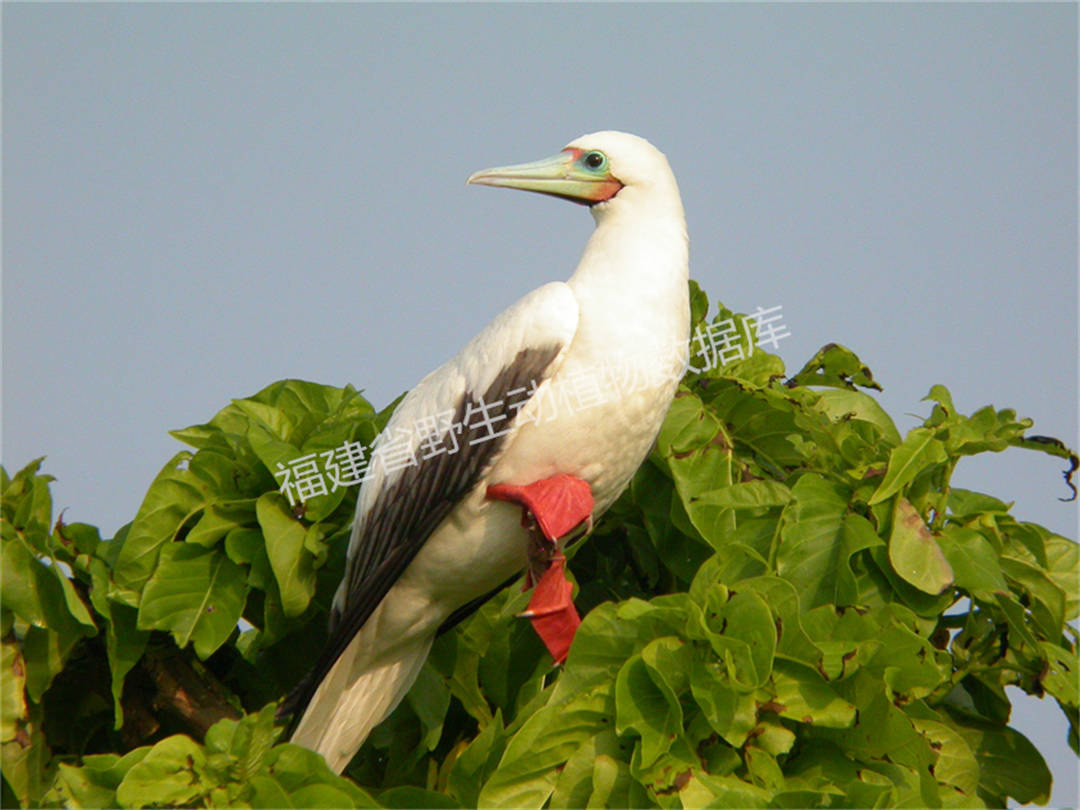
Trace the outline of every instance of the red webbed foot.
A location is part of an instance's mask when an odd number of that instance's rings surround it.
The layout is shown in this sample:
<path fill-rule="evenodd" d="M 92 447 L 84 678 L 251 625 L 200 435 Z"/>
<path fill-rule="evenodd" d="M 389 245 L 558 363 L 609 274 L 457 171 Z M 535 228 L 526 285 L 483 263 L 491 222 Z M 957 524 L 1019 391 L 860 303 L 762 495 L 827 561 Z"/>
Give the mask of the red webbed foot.
<path fill-rule="evenodd" d="M 565 473 L 523 486 L 505 484 L 491 485 L 487 491 L 488 497 L 521 504 L 527 512 L 523 517 L 524 524 L 531 513 L 542 535 L 542 556 L 546 566 L 535 585 L 533 595 L 523 616 L 527 617 L 558 665 L 565 661 L 575 633 L 581 621 L 571 599 L 572 587 L 565 574 L 565 558 L 558 548 L 557 541 L 583 523 L 591 519 L 593 500 L 589 484 Z M 534 579 L 530 571 L 529 582 Z"/>
<path fill-rule="evenodd" d="M 519 503 L 529 511 L 536 521 L 545 538 L 553 543 L 568 533 L 590 517 L 593 509 L 593 499 L 589 485 L 580 479 L 566 474 L 558 474 L 552 477 L 521 486 L 508 484 L 498 484 L 487 487 L 487 497 L 495 499 Z"/>
<path fill-rule="evenodd" d="M 581 620 L 572 601 L 572 585 L 565 574 L 565 557 L 556 551 L 548 568 L 535 585 L 527 610 L 520 615 L 530 619 L 535 630 L 551 654 L 556 664 L 564 663 Z"/>

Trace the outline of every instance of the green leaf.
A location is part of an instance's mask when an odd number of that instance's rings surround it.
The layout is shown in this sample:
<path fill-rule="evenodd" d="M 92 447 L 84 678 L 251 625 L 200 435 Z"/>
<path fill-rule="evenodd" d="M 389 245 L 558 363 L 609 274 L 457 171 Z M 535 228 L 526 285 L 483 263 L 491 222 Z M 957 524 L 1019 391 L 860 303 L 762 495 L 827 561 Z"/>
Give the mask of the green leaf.
<path fill-rule="evenodd" d="M 736 592 L 722 608 L 722 617 L 725 627 L 722 635 L 708 634 L 709 642 L 726 663 L 734 682 L 746 688 L 755 688 L 765 684 L 771 672 L 777 639 L 775 619 L 767 604 L 756 592 Z"/>
<path fill-rule="evenodd" d="M 1006 591 L 1008 587 L 1002 574 L 999 557 L 993 547 L 980 532 L 965 527 L 950 525 L 945 528 L 939 539 L 940 547 L 954 574 L 955 585 L 984 602 L 993 602 L 995 591 Z"/>
<path fill-rule="evenodd" d="M 680 794 L 685 808 L 704 806 L 716 808 L 764 808 L 770 806 L 771 793 L 757 786 L 730 775 L 712 776 L 702 773 L 695 773 Z"/>
<path fill-rule="evenodd" d="M 945 461 L 946 457 L 943 443 L 935 437 L 935 430 L 927 428 L 916 428 L 909 433 L 902 443 L 890 452 L 888 465 L 885 477 L 868 502 L 872 505 L 882 502 L 900 491 L 925 469 Z"/>
<path fill-rule="evenodd" d="M 747 772 L 751 779 L 752 783 L 762 788 L 771 794 L 782 791 L 785 786 L 784 776 L 776 759 L 772 754 L 756 746 L 747 746 L 744 754 L 747 768 Z"/>
<path fill-rule="evenodd" d="M 843 389 L 828 389 L 819 392 L 818 406 L 833 420 L 846 420 L 850 418 L 870 423 L 876 428 L 887 444 L 894 446 L 901 444 L 901 437 L 892 419 L 876 400 L 863 392 Z"/>
<path fill-rule="evenodd" d="M 587 614 L 578 630 L 562 675 L 556 683 L 551 700 L 552 704 L 571 699 L 585 691 L 596 688 L 610 687 L 621 667 L 633 652 L 637 638 L 637 627 L 631 622 L 626 621 L 613 603 L 607 603 L 599 606 Z"/>
<path fill-rule="evenodd" d="M 441 736 L 445 717 L 450 704 L 451 694 L 440 676 L 429 665 L 424 666 L 413 687 L 407 695 L 408 702 L 426 730 L 424 742 L 428 750 L 434 750 Z"/>
<path fill-rule="evenodd" d="M 627 806 L 632 779 L 627 762 L 631 747 L 628 740 L 622 740 L 609 730 L 587 740 L 571 756 L 562 770 L 548 806 L 552 808 L 569 808 Z"/>
<path fill-rule="evenodd" d="M 690 452 L 703 446 L 715 436 L 719 423 L 705 408 L 700 398 L 686 391 L 679 391 L 672 403 L 658 436 L 656 449 L 662 458 L 666 459 L 675 454 Z"/>
<path fill-rule="evenodd" d="M 287 617 L 297 616 L 306 609 L 315 592 L 316 580 L 315 557 L 307 547 L 309 538 L 318 535 L 319 531 L 316 526 L 307 527 L 293 518 L 284 497 L 277 493 L 266 493 L 258 499 L 256 510 L 259 524 L 265 536 L 267 555 L 281 594 L 282 606 Z"/>
<path fill-rule="evenodd" d="M 778 637 L 775 653 L 777 657 L 783 657 L 816 669 L 820 665 L 822 652 L 810 639 L 803 627 L 800 619 L 801 609 L 799 594 L 794 585 L 787 580 L 771 576 L 763 576 L 739 581 L 735 584 L 740 591 L 752 591 L 761 597 L 775 617 Z"/>
<path fill-rule="evenodd" d="M 1018 648 L 1023 650 L 1029 655 L 1038 654 L 1040 650 L 1039 643 L 1028 622 L 1028 613 L 1018 600 L 1008 592 L 998 592 L 996 596 L 996 602 L 1006 617 L 1010 631 L 1013 635 L 1010 639 L 1010 643 L 1014 651 Z"/>
<path fill-rule="evenodd" d="M 198 544 L 207 547 L 212 547 L 233 530 L 255 523 L 255 499 L 236 500 L 209 504 L 185 538 L 186 542 Z"/>
<path fill-rule="evenodd" d="M 611 685 L 582 692 L 562 702 L 555 702 L 554 697 L 542 708 L 530 716 L 510 739 L 497 768 L 484 785 L 478 797 L 478 806 L 530 807 L 541 808 L 553 790 L 558 777 L 558 770 L 584 741 L 602 732 L 611 721 L 609 705 Z"/>
<path fill-rule="evenodd" d="M 248 589 L 243 570 L 219 551 L 188 544 L 172 543 L 161 550 L 161 562 L 145 589 L 139 610 L 137 627 L 141 630 L 169 630 L 181 648 L 192 642 L 199 657 L 205 659 L 224 643 L 234 631 L 242 613 Z"/>
<path fill-rule="evenodd" d="M 48 489 L 49 483 L 55 479 L 48 475 L 39 475 L 38 471 L 45 457 L 41 457 L 32 461 L 17 473 L 14 478 L 7 482 L 3 491 L 3 517 L 18 530 L 37 552 L 46 552 L 46 539 L 50 532 L 52 508 L 51 496 Z"/>
<path fill-rule="evenodd" d="M 224 777 L 231 781 L 245 783 L 262 768 L 269 752 L 283 730 L 275 727 L 274 713 L 276 704 L 269 704 L 256 714 L 246 716 L 240 720 L 224 719 L 219 721 L 207 731 L 205 739 L 205 751 L 208 756 L 224 755 L 219 761 L 224 765 Z"/>
<path fill-rule="evenodd" d="M 127 674 L 139 660 L 146 648 L 149 632 L 137 630 L 138 610 L 108 599 L 109 582 L 107 565 L 99 559 L 94 559 L 90 566 L 92 581 L 90 596 L 93 607 L 106 621 L 106 651 L 109 663 L 111 688 L 114 704 L 114 728 L 118 730 L 123 726 L 123 710 L 121 700 L 124 682 Z"/>
<path fill-rule="evenodd" d="M 940 407 L 942 413 L 938 416 L 939 421 L 948 421 L 955 418 L 958 413 L 953 403 L 952 395 L 944 385 L 938 384 L 934 384 L 930 389 L 928 393 L 921 401 L 935 401 Z"/>
<path fill-rule="evenodd" d="M 868 667 L 880 676 L 890 691 L 895 694 L 904 695 L 911 699 L 927 697 L 952 674 L 949 656 L 931 645 L 925 636 L 929 628 L 903 606 L 894 603 L 879 614 L 883 622 L 875 638 L 880 644 Z"/>
<path fill-rule="evenodd" d="M 151 751 L 150 745 L 132 750 L 122 757 L 112 754 L 87 756 L 83 758 L 81 768 L 61 762 L 50 793 L 46 797 L 47 804 L 59 803 L 66 807 L 98 808 L 118 806 L 116 791 L 127 772 Z"/>
<path fill-rule="evenodd" d="M 708 295 L 703 291 L 695 280 L 691 279 L 689 282 L 689 294 L 691 310 L 691 324 L 695 324 L 701 322 L 707 315 L 709 307 Z"/>
<path fill-rule="evenodd" d="M 506 734 L 504 729 L 500 710 L 494 717 L 467 746 L 454 763 L 448 779 L 448 786 L 451 793 L 465 807 L 478 806 L 478 800 L 481 789 L 489 776 L 494 770 L 505 748 Z"/>
<path fill-rule="evenodd" d="M 734 517 L 726 507 L 718 507 L 697 495 L 707 488 L 724 488 L 732 482 L 732 452 L 710 443 L 703 448 L 684 454 L 674 454 L 668 461 L 678 495 L 693 526 L 713 549 L 717 549 L 730 539 L 735 527 Z M 663 519 L 666 526 L 671 523 L 669 514 L 665 514 Z"/>
<path fill-rule="evenodd" d="M 174 735 L 159 742 L 137 763 L 130 768 L 117 788 L 116 797 L 121 807 L 174 806 L 191 803 L 208 792 L 209 786 L 204 782 L 206 758 L 201 747 L 190 738 L 183 735 Z"/>
<path fill-rule="evenodd" d="M 69 630 L 74 633 L 96 635 L 96 626 L 85 604 L 76 592 L 69 578 L 56 565 L 48 564 L 37 558 L 21 543 L 11 540 L 3 543 L 2 593 L 2 605 L 30 624 L 62 632 Z"/>
<path fill-rule="evenodd" d="M 1066 598 L 1065 617 L 1068 621 L 1075 620 L 1080 613 L 1080 546 L 1075 542 L 1056 535 L 1047 538 L 1046 543 L 1047 565 L 1047 574 L 1061 589 Z"/>
<path fill-rule="evenodd" d="M 822 650 L 821 670 L 827 679 L 835 680 L 847 677 L 871 660 L 880 648 L 881 625 L 873 614 L 855 609 L 837 611 L 832 605 L 825 605 L 802 615 L 802 622 L 806 632 L 816 646 Z"/>
<path fill-rule="evenodd" d="M 858 709 L 857 721 L 853 729 L 823 729 L 818 732 L 849 754 L 864 761 L 889 762 L 922 774 L 919 796 L 925 807 L 937 802 L 937 788 L 929 773 L 929 767 L 935 759 L 928 741 L 916 730 L 910 718 L 892 703 L 881 688 L 881 683 L 865 670 L 859 670 L 851 684 L 849 697 Z"/>
<path fill-rule="evenodd" d="M 1080 668 L 1075 650 L 1070 651 L 1060 646 L 1042 641 L 1040 646 L 1047 659 L 1046 671 L 1041 680 L 1045 690 L 1056 698 L 1063 704 L 1075 708 L 1080 704 L 1080 687 L 1078 687 L 1078 672 Z"/>
<path fill-rule="evenodd" d="M 311 808 L 345 807 L 350 808 L 377 808 L 381 806 L 369 794 L 349 780 L 333 773 L 321 756 L 298 746 L 287 743 L 275 747 L 267 754 L 260 772 L 251 778 L 250 782 L 253 792 L 250 805 L 255 808 L 280 808 L 284 807 Z"/>
<path fill-rule="evenodd" d="M 757 723 L 757 709 L 754 693 L 736 689 L 722 663 L 711 656 L 700 654 L 695 657 L 691 671 L 690 684 L 693 697 L 702 710 L 710 726 L 732 747 L 741 747 Z"/>
<path fill-rule="evenodd" d="M 918 511 L 905 498 L 898 498 L 895 505 L 892 528 L 888 545 L 888 559 L 896 573 L 907 582 L 924 592 L 933 595 L 940 594 L 953 583 L 953 572 L 949 563 Z"/>
<path fill-rule="evenodd" d="M 842 534 L 843 550 L 836 571 L 835 605 L 855 605 L 866 601 L 852 558 L 860 552 L 869 549 L 876 549 L 884 544 L 869 521 L 861 515 L 854 513 L 849 513 L 844 516 Z"/>
<path fill-rule="evenodd" d="M 55 793 L 57 802 L 68 808 L 92 808 L 113 807 L 117 805 L 115 789 L 98 784 L 94 779 L 94 774 L 86 769 L 60 763 L 58 767 L 58 772 L 52 789 Z"/>
<path fill-rule="evenodd" d="M 3 546 L 2 582 L 0 586 L 0 604 L 30 625 L 26 630 L 23 641 L 23 652 L 26 669 L 26 688 L 31 700 L 38 702 L 62 668 L 79 640 L 97 633 L 96 625 L 71 582 L 56 565 L 47 565 L 37 558 L 18 540 L 4 540 Z"/>
<path fill-rule="evenodd" d="M 980 776 L 980 767 L 974 753 L 963 736 L 956 729 L 946 722 L 923 719 L 913 719 L 914 726 L 927 738 L 938 757 L 934 767 L 934 776 L 939 783 L 963 794 L 967 798 L 966 806 L 971 806 L 968 802 L 977 801 L 977 792 Z"/>
<path fill-rule="evenodd" d="M 980 515 L 984 512 L 995 513 L 1007 513 L 1011 505 L 989 495 L 952 486 L 948 494 L 948 506 L 951 518 L 956 519 Z"/>
<path fill-rule="evenodd" d="M 822 677 L 816 670 L 789 661 L 777 661 L 772 674 L 775 693 L 774 699 L 779 716 L 809 725 L 834 728 L 847 728 L 853 724 L 856 713 L 855 706 L 840 696 Z"/>
<path fill-rule="evenodd" d="M 1016 584 L 1020 592 L 1027 595 L 1031 614 L 1043 635 L 1050 639 L 1058 639 L 1063 631 L 1065 608 L 1065 595 L 1061 588 L 1040 569 L 1022 560 L 1004 556 L 1001 560 L 1001 568 L 1007 578 Z"/>
<path fill-rule="evenodd" d="M 662 752 L 664 744 L 670 744 L 670 737 L 681 729 L 682 713 L 676 696 L 662 685 L 658 685 L 650 674 L 649 668 L 639 655 L 630 659 L 620 671 L 615 685 L 616 707 L 616 729 L 620 735 L 635 731 L 647 747 L 644 755 L 650 764 Z"/>
<path fill-rule="evenodd" d="M 787 385 L 814 386 L 831 386 L 843 389 L 856 390 L 856 386 L 882 390 L 874 380 L 871 372 L 852 351 L 838 344 L 831 343 L 822 347 L 800 371 L 791 378 Z"/>
<path fill-rule="evenodd" d="M 641 654 L 630 659 L 619 672 L 615 685 L 616 729 L 619 735 L 634 731 L 641 737 L 641 764 L 646 767 L 654 763 L 660 755 L 668 750 L 673 736 L 682 731 L 683 715 L 679 699 L 679 684 L 688 682 L 691 648 L 672 636 L 653 641 Z"/>
<path fill-rule="evenodd" d="M 156 568 L 160 550 L 168 542 L 175 539 L 182 526 L 205 505 L 207 497 L 204 482 L 190 470 L 190 465 L 193 455 L 185 450 L 174 456 L 161 470 L 149 489 L 122 545 L 114 569 L 114 597 L 134 607 L 138 606 L 142 589 Z"/>
<path fill-rule="evenodd" d="M 842 537 L 845 515 L 848 505 L 848 494 L 842 487 L 815 474 L 806 474 L 799 479 L 792 491 L 795 500 L 785 508 L 782 519 L 781 542 L 776 558 L 777 573 L 792 583 L 799 592 L 802 606 L 806 609 L 834 601 L 836 591 L 838 562 L 845 555 Z"/>
<path fill-rule="evenodd" d="M 1049 800 L 1052 777 L 1042 756 L 1025 736 L 1010 727 L 998 727 L 954 716 L 953 728 L 964 738 L 979 764 L 979 789 L 1001 803 L 1009 797 L 1023 804 L 1032 803 L 1046 804 Z"/>
<path fill-rule="evenodd" d="M 90 559 L 95 556 L 101 541 L 99 532 L 96 527 L 83 523 L 65 524 L 59 519 L 54 526 L 50 544 L 53 556 L 67 562 L 77 571 L 85 572 L 88 568 Z"/>
<path fill-rule="evenodd" d="M 991 406 L 987 406 L 973 413 L 970 418 L 961 418 L 956 425 L 950 425 L 947 432 L 946 447 L 949 456 L 970 455 L 988 451 L 998 452 L 1007 448 L 1022 438 L 1024 433 L 1034 423 L 1029 419 L 1017 420 L 1015 411 L 1008 409 L 997 411 Z"/>
<path fill-rule="evenodd" d="M 783 506 L 791 500 L 791 492 L 785 485 L 774 481 L 763 480 L 734 484 L 723 488 L 706 491 L 695 498 L 698 503 L 733 509 L 750 509 Z"/>

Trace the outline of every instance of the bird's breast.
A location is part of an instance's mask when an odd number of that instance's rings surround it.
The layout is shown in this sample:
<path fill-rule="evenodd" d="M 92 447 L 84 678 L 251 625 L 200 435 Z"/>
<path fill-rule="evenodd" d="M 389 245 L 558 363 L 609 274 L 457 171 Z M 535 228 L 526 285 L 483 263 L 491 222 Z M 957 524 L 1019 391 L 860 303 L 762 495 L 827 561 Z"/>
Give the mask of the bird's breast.
<path fill-rule="evenodd" d="M 540 388 L 518 417 L 520 424 L 506 450 L 487 477 L 491 483 L 528 483 L 560 473 L 575 475 L 591 485 L 599 516 L 624 488 L 649 451 L 663 421 L 682 374 L 688 318 L 685 283 L 671 302 L 651 300 L 639 295 L 632 301 L 620 302 L 618 294 L 606 297 L 601 307 L 580 294 L 581 312 L 577 333 L 556 373 Z"/>
<path fill-rule="evenodd" d="M 587 482 L 592 487 L 597 516 L 611 504 L 647 455 L 667 411 L 678 380 L 667 380 L 649 385 L 648 371 L 630 366 L 612 370 L 609 377 L 588 368 L 577 369 L 564 367 L 569 373 L 554 378 L 523 416 L 532 420 L 524 423 L 515 434 L 512 445 L 491 471 L 488 478 L 491 482 L 528 483 L 562 473 L 573 475 Z"/>

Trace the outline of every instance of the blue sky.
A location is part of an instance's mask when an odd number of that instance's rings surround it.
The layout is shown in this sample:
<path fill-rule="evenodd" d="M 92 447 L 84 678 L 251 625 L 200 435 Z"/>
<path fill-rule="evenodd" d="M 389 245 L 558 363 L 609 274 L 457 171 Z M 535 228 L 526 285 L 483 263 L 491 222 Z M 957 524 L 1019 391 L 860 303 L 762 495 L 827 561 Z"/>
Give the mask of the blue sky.
<path fill-rule="evenodd" d="M 645 136 L 666 152 L 680 182 L 689 221 L 692 274 L 712 297 L 741 312 L 781 304 L 790 334 L 780 352 L 793 371 L 824 343 L 838 341 L 856 350 L 886 389 L 879 399 L 906 430 L 932 383 L 945 383 L 967 413 L 990 403 L 1034 418 L 1037 431 L 1077 443 L 1077 8 L 1075 4 L 759 5 L 86 5 L 5 3 L 3 7 L 3 462 L 10 471 L 42 453 L 67 520 L 95 523 L 109 534 L 132 517 L 151 478 L 179 446 L 165 431 L 204 421 L 230 400 L 286 376 L 361 387 L 380 408 L 452 354 L 497 312 L 540 283 L 569 276 L 593 223 L 581 209 L 546 198 L 463 186 L 475 169 L 547 156 L 581 133 L 613 127 Z M 960 465 L 956 483 L 1016 500 L 1015 514 L 1076 538 L 1077 505 L 1057 501 L 1066 494 L 1057 460 L 1013 450 Z M 1014 720 L 1047 753 L 1056 776 L 1055 805 L 1076 803 L 1076 765 L 1055 706 L 1024 700 Z"/>

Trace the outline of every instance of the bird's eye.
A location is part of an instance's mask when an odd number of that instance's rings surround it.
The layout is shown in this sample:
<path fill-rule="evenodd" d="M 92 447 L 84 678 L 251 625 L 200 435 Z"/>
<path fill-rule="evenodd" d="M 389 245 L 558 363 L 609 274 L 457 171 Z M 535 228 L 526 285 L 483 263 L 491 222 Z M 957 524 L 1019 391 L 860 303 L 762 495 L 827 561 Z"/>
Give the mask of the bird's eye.
<path fill-rule="evenodd" d="M 593 151 L 586 154 L 582 159 L 585 166 L 591 170 L 598 171 L 607 167 L 607 157 L 601 152 L 597 151 Z"/>

